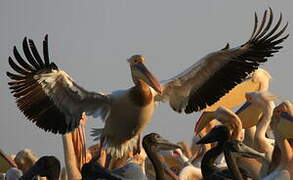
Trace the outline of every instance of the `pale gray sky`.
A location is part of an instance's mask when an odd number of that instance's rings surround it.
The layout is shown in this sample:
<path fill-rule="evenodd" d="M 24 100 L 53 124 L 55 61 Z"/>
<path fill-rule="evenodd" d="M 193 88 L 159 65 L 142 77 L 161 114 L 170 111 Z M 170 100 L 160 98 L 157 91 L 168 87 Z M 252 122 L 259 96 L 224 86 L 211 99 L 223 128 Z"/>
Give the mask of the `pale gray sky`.
<path fill-rule="evenodd" d="M 25 35 L 33 39 L 40 49 L 45 34 L 49 33 L 49 48 L 51 60 L 75 79 L 77 83 L 89 90 L 106 92 L 127 88 L 133 85 L 131 79 L 129 66 L 125 59 L 134 54 L 143 54 L 146 58 L 146 66 L 161 80 L 166 79 L 182 71 L 208 53 L 222 48 L 228 41 L 232 47 L 240 45 L 250 37 L 253 27 L 255 10 L 261 16 L 265 9 L 271 6 L 277 20 L 279 12 L 283 13 L 284 20 L 289 21 L 288 32 L 292 35 L 293 1 L 289 0 L 276 1 L 268 0 L 248 0 L 244 1 L 232 0 L 207 0 L 203 1 L 189 0 L 184 1 L 166 0 L 122 0 L 118 1 L 108 0 L 24 0 L 1 0 L 0 5 L 0 72 L 0 104 L 0 148 L 7 153 L 15 153 L 24 148 L 30 148 L 39 156 L 47 154 L 53 154 L 63 161 L 63 149 L 60 135 L 46 133 L 27 120 L 17 108 L 13 96 L 9 93 L 5 71 L 10 70 L 7 60 L 8 56 L 11 56 L 14 44 L 20 49 L 22 41 Z M 173 141 L 185 140 L 190 141 L 198 114 L 194 115 L 177 114 L 166 104 L 160 104 L 150 124 L 144 133 L 156 132 Z M 293 48 L 292 36 L 283 43 L 284 48 L 274 57 L 262 67 L 269 71 L 273 78 L 271 85 L 271 91 L 283 99 L 293 100 L 291 80 L 293 76 L 292 66 Z M 91 119 L 87 125 L 87 133 L 91 127 L 103 126 L 98 121 Z M 92 138 L 88 136 L 88 145 L 92 144 Z"/>

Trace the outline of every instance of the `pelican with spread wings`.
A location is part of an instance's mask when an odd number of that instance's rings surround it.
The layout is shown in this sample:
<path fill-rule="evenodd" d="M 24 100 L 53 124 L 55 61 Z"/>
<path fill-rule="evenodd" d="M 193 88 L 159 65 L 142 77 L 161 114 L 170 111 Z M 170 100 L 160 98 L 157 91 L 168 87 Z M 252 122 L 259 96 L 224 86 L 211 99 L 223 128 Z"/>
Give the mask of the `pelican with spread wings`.
<path fill-rule="evenodd" d="M 236 48 L 229 48 L 229 45 L 219 51 L 213 52 L 205 56 L 196 63 L 175 77 L 161 83 L 156 79 L 144 65 L 144 57 L 140 55 L 134 55 L 128 59 L 134 86 L 128 89 L 116 91 L 108 94 L 87 91 L 76 83 L 70 76 L 49 59 L 48 42 L 47 35 L 43 42 L 43 58 L 39 53 L 32 39 L 24 38 L 22 46 L 25 59 L 21 55 L 15 46 L 13 50 L 14 60 L 9 56 L 9 64 L 16 73 L 7 72 L 7 76 L 11 79 L 9 85 L 16 100 L 17 105 L 27 118 L 46 131 L 62 134 L 69 132 L 78 127 L 83 111 L 90 115 L 99 115 L 105 122 L 104 128 L 100 131 L 103 142 L 113 154 L 119 157 L 137 145 L 138 138 L 152 117 L 157 101 L 168 101 L 174 111 L 189 113 L 196 112 L 214 104 L 231 89 L 242 81 L 261 64 L 267 61 L 267 58 L 272 56 L 282 48 L 281 44 L 289 35 L 282 36 L 287 27 L 287 23 L 281 29 L 282 14 L 273 27 L 273 10 L 265 11 L 262 22 L 259 26 L 257 17 L 255 13 L 255 23 L 253 32 L 251 37 L 247 42 Z"/>

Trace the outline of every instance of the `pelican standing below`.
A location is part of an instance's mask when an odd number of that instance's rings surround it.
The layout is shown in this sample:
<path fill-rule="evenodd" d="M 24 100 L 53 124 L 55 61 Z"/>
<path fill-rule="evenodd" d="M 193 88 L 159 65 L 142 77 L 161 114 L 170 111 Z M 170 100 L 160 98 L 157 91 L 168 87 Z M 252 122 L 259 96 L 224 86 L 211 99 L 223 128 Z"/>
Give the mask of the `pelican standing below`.
<path fill-rule="evenodd" d="M 266 157 L 268 161 L 271 161 L 271 159 L 273 151 L 273 147 L 270 142 L 270 141 L 266 136 L 266 132 L 270 124 L 273 113 L 275 106 L 274 101 L 278 98 L 269 92 L 249 92 L 251 93 L 246 93 L 247 102 L 253 104 L 254 104 L 262 109 L 262 115 L 260 119 L 257 123 L 256 126 L 256 130 L 254 140 L 254 146 L 251 146 L 260 152 L 266 153 Z"/>
<path fill-rule="evenodd" d="M 23 38 L 23 49 L 26 61 L 19 53 L 15 46 L 13 51 L 16 62 L 9 56 L 8 60 L 10 65 L 18 74 L 7 72 L 7 76 L 12 80 L 9 85 L 16 100 L 17 105 L 27 118 L 46 131 L 62 134 L 72 131 L 78 127 L 83 112 L 94 116 L 99 115 L 105 122 L 105 127 L 100 132 L 102 146 L 107 147 L 111 154 L 120 157 L 138 145 L 139 134 L 144 130 L 151 118 L 155 109 L 156 101 L 167 100 L 174 111 L 189 113 L 201 110 L 215 103 L 235 86 L 242 81 L 253 71 L 282 48 L 281 44 L 289 35 L 282 36 L 287 27 L 287 23 L 283 28 L 279 29 L 282 19 L 281 15 L 275 26 L 271 27 L 273 19 L 272 9 L 267 22 L 267 9 L 264 14 L 262 22 L 259 26 L 256 14 L 254 29 L 250 39 L 239 47 L 229 49 L 229 43 L 225 48 L 207 55 L 183 72 L 161 84 L 156 79 L 144 65 L 144 57 L 140 55 L 134 55 L 128 59 L 130 66 L 132 78 L 135 85 L 128 89 L 106 94 L 87 91 L 81 87 L 66 73 L 57 67 L 57 65 L 49 60 L 48 43 L 48 36 L 43 42 L 43 60 L 34 43 L 31 39 Z"/>
<path fill-rule="evenodd" d="M 201 164 L 201 169 L 204 179 L 209 179 L 213 180 L 220 179 L 229 179 L 229 178 L 237 180 L 243 180 L 242 173 L 243 173 L 247 176 L 249 176 L 248 172 L 245 170 L 241 173 L 236 162 L 234 156 L 230 153 L 236 153 L 241 156 L 252 158 L 262 158 L 262 154 L 245 145 L 241 142 L 236 139 L 234 139 L 230 133 L 230 130 L 224 125 L 218 125 L 213 128 L 209 133 L 202 138 L 196 143 L 209 143 L 218 142 L 216 146 L 205 153 L 204 157 Z M 215 167 L 214 163 L 216 159 L 224 151 L 226 161 L 228 166 L 229 170 L 221 168 Z"/>
<path fill-rule="evenodd" d="M 264 180 L 275 180 L 279 179 L 284 180 L 291 180 L 293 177 L 293 153 L 291 145 L 288 141 L 288 139 L 293 137 L 292 129 L 293 125 L 293 116 L 289 113 L 292 113 L 292 107 L 286 107 L 287 102 L 283 103 L 282 103 L 274 109 L 271 125 L 275 137 L 276 143 L 280 151 L 280 161 L 278 165 L 273 171 L 263 178 L 261 179 Z"/>

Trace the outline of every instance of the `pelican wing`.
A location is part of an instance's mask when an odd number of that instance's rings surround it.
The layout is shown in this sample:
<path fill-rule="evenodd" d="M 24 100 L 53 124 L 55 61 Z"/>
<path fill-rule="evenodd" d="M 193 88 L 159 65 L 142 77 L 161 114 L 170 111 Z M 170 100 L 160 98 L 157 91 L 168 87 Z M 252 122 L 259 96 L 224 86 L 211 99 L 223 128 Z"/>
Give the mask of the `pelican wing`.
<path fill-rule="evenodd" d="M 287 27 L 288 22 L 283 28 L 279 29 L 282 19 L 282 13 L 275 26 L 271 27 L 273 19 L 273 14 L 270 8 L 269 18 L 267 22 L 267 9 L 265 12 L 260 26 L 258 26 L 258 19 L 255 13 L 255 26 L 251 38 L 245 43 L 239 47 L 230 49 L 228 44 L 224 49 L 209 54 L 183 72 L 167 81 L 163 86 L 163 93 L 155 98 L 158 100 L 169 100 L 170 105 L 175 111 L 180 112 L 184 109 L 186 113 L 190 113 L 204 109 L 208 106 L 211 106 L 227 93 L 235 86 L 240 83 L 261 64 L 267 61 L 267 58 L 272 56 L 282 48 L 279 44 L 283 42 L 288 36 L 288 35 L 281 37 Z"/>
<path fill-rule="evenodd" d="M 9 64 L 18 74 L 7 72 L 7 76 L 12 80 L 8 83 L 12 93 L 16 99 L 17 106 L 24 114 L 27 118 L 46 131 L 63 134 L 71 131 L 78 127 L 83 112 L 86 112 L 91 115 L 100 111 L 102 118 L 105 118 L 110 111 L 110 107 L 108 103 L 108 97 L 99 93 L 89 92 L 77 85 L 71 77 L 63 71 L 58 69 L 58 68 L 54 63 L 49 61 L 48 44 L 47 34 L 43 42 L 43 60 L 38 52 L 34 43 L 32 40 L 27 41 L 27 37 L 23 39 L 23 50 L 27 61 L 24 60 L 15 47 L 14 48 L 14 56 L 18 64 L 9 57 Z"/>
<path fill-rule="evenodd" d="M 245 94 L 246 92 L 261 91 L 266 91 L 269 85 L 269 82 L 271 78 L 270 74 L 264 70 L 259 68 L 251 74 L 244 81 L 237 85 L 235 87 L 222 97 L 215 103 L 211 106 L 209 106 L 204 110 L 207 111 L 214 111 L 219 107 L 223 106 L 227 108 L 232 109 L 240 105 L 246 101 Z"/>

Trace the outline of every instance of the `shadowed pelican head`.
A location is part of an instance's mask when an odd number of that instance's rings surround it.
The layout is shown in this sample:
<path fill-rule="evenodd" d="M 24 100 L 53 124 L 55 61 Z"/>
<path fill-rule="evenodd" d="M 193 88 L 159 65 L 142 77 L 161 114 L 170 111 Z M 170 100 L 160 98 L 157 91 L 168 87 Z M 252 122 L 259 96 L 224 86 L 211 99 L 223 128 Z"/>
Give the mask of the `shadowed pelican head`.
<path fill-rule="evenodd" d="M 216 126 L 206 135 L 200 139 L 197 143 L 198 144 L 204 144 L 218 142 L 225 142 L 225 148 L 239 156 L 241 156 L 249 158 L 258 158 L 262 159 L 264 158 L 264 154 L 257 151 L 247 146 L 243 143 L 242 142 L 235 139 L 229 140 L 231 136 L 228 128 L 224 125 L 220 125 Z"/>
<path fill-rule="evenodd" d="M 172 143 L 165 139 L 160 136 L 159 134 L 155 133 L 151 133 L 147 135 L 143 138 L 143 146 L 146 147 L 146 146 L 154 148 L 157 150 L 161 150 L 165 151 L 172 150 L 180 148 L 181 150 L 181 147 L 179 145 Z"/>
<path fill-rule="evenodd" d="M 264 153 L 261 153 L 246 145 L 244 143 L 237 140 L 231 140 L 230 142 L 226 144 L 225 148 L 229 149 L 232 152 L 240 156 L 248 158 L 255 158 L 264 159 L 265 155 Z"/>
<path fill-rule="evenodd" d="M 207 134 L 199 140 L 196 144 L 206 144 L 210 143 L 219 142 L 221 141 L 224 142 L 229 140 L 230 134 L 229 129 L 227 128 L 223 125 L 217 125 Z"/>
<path fill-rule="evenodd" d="M 277 106 L 274 110 L 272 119 L 271 126 L 274 130 L 274 131 L 278 131 L 278 134 L 282 136 L 284 138 L 292 138 L 293 136 L 293 130 L 292 132 L 293 125 L 292 106 L 291 102 L 287 100 Z"/>
<path fill-rule="evenodd" d="M 281 103 L 276 107 L 275 107 L 274 111 L 274 115 L 278 115 L 282 113 L 283 112 L 287 112 L 291 115 L 293 115 L 293 106 L 289 100 L 285 100 Z"/>
<path fill-rule="evenodd" d="M 151 87 L 157 92 L 161 94 L 162 92 L 161 86 L 159 82 L 150 72 L 145 66 L 143 63 L 144 59 L 145 58 L 141 55 L 132 55 L 128 60 L 128 61 L 130 65 L 132 77 L 135 84 L 137 84 L 139 79 L 143 81 Z"/>

